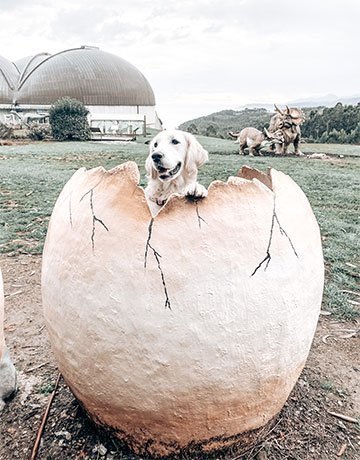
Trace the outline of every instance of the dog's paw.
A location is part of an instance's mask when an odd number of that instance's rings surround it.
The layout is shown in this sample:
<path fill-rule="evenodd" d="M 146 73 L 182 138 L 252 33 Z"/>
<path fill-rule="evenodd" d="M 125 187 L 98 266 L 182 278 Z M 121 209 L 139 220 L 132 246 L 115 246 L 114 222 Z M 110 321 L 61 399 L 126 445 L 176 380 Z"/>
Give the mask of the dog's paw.
<path fill-rule="evenodd" d="M 194 201 L 205 198 L 208 194 L 208 192 L 206 188 L 200 184 L 198 183 L 194 183 L 187 186 L 184 193 L 187 199 Z"/>

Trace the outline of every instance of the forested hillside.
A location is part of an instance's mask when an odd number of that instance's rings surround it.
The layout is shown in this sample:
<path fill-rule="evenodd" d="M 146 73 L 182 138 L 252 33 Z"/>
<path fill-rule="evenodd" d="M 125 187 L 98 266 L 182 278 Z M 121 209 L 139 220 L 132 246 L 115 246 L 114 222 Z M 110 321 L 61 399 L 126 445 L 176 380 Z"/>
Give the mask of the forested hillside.
<path fill-rule="evenodd" d="M 305 115 L 306 121 L 301 127 L 302 133 L 302 137 L 309 142 L 326 143 L 341 143 L 360 144 L 360 102 L 356 105 L 344 105 L 339 103 L 334 107 L 328 108 L 324 107 L 306 108 L 302 109 Z M 251 126 L 261 130 L 265 127 L 269 126 L 270 119 L 273 113 L 261 108 L 249 109 L 247 108 L 241 111 L 231 110 L 225 110 L 192 120 L 186 122 L 180 125 L 180 129 L 193 133 L 213 137 L 228 138 L 228 131 L 239 131 L 244 128 Z"/>
<path fill-rule="evenodd" d="M 238 131 L 246 127 L 252 126 L 260 130 L 268 126 L 272 114 L 263 108 L 247 109 L 241 110 L 242 111 L 230 110 L 225 110 L 192 120 L 186 122 L 180 125 L 180 129 L 193 133 L 213 137 L 227 138 L 229 137 L 227 133 L 230 131 Z"/>
<path fill-rule="evenodd" d="M 339 143 L 360 144 L 360 102 L 356 105 L 343 105 L 339 102 L 335 107 L 327 108 L 319 108 L 310 110 L 305 122 L 301 128 L 303 137 L 310 142 L 331 143 Z"/>

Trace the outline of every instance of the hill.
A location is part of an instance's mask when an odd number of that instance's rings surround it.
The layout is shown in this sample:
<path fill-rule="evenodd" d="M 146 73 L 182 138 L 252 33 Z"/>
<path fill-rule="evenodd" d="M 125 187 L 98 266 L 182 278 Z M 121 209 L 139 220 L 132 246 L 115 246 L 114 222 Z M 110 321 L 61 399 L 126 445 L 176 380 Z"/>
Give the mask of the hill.
<path fill-rule="evenodd" d="M 323 96 L 309 98 L 299 99 L 292 100 L 284 102 L 279 102 L 277 105 L 280 107 L 287 105 L 291 107 L 298 107 L 302 108 L 313 107 L 334 107 L 338 103 L 345 105 L 357 105 L 360 101 L 360 95 L 345 96 L 341 97 L 333 94 L 321 95 Z M 273 109 L 273 104 L 265 103 L 251 103 L 235 109 L 240 110 L 247 108 L 264 108 L 270 111 L 274 110 Z"/>
<path fill-rule="evenodd" d="M 302 137 L 309 142 L 332 143 L 339 143 L 360 144 L 360 104 L 354 105 L 345 105 L 338 103 L 333 107 L 308 107 L 302 108 L 305 115 L 305 121 L 301 128 L 302 132 Z M 242 110 L 225 110 L 202 117 L 188 121 L 180 125 L 180 129 L 199 135 L 222 138 L 229 138 L 228 131 L 239 131 L 246 127 L 254 127 L 260 130 L 269 126 L 270 119 L 274 113 L 269 111 L 264 108 L 246 108 Z M 293 107 L 297 105 L 292 104 Z"/>
<path fill-rule="evenodd" d="M 201 117 L 182 123 L 178 128 L 195 134 L 197 134 L 214 137 L 226 138 L 230 137 L 226 134 L 230 131 L 239 131 L 245 127 L 252 126 L 258 129 L 263 129 L 263 127 L 268 126 L 272 114 L 264 108 L 258 108 L 250 109 L 246 108 L 243 110 L 225 110 Z"/>
<path fill-rule="evenodd" d="M 268 127 L 271 118 L 274 113 L 263 108 L 246 108 L 242 110 L 225 110 L 201 117 L 182 123 L 179 127 L 179 129 L 193 133 L 212 137 L 229 138 L 228 133 L 230 131 L 239 131 L 244 128 L 250 126 L 261 130 L 265 127 Z M 304 113 L 308 114 L 311 109 L 304 109 Z"/>

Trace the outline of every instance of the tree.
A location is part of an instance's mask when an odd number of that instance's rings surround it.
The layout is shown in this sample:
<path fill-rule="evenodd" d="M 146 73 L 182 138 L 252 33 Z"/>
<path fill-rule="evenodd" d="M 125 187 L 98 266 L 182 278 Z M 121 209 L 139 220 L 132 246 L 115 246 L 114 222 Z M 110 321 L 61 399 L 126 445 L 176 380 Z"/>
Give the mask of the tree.
<path fill-rule="evenodd" d="M 360 142 L 360 124 L 358 124 L 356 128 L 352 130 L 348 137 L 349 138 L 349 142 L 353 144 L 359 144 Z"/>
<path fill-rule="evenodd" d="M 331 143 L 335 143 L 339 142 L 339 133 L 334 127 L 329 133 L 329 142 Z"/>
<path fill-rule="evenodd" d="M 217 135 L 217 130 L 213 124 L 209 124 L 206 129 L 206 133 L 205 135 L 209 137 L 216 137 Z"/>
<path fill-rule="evenodd" d="M 338 142 L 343 144 L 348 143 L 348 137 L 346 131 L 343 129 L 341 129 L 338 134 Z"/>
<path fill-rule="evenodd" d="M 85 141 L 90 139 L 90 129 L 87 117 L 89 112 L 82 102 L 68 97 L 64 97 L 55 102 L 50 109 L 49 114 L 49 119 L 54 139 L 62 141 L 71 140 Z"/>
<path fill-rule="evenodd" d="M 198 129 L 195 123 L 191 123 L 187 128 L 187 131 L 190 133 L 194 134 L 198 134 Z"/>
<path fill-rule="evenodd" d="M 327 132 L 328 131 L 324 131 L 320 137 L 319 140 L 320 143 L 328 143 L 329 141 L 329 136 Z"/>

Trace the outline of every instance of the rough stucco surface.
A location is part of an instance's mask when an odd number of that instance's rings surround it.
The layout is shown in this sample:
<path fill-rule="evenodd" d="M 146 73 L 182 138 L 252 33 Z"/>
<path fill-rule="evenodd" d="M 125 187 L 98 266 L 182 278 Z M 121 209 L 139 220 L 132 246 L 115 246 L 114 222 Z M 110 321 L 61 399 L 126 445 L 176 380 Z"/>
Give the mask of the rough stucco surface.
<path fill-rule="evenodd" d="M 42 290 L 45 317 L 52 344 L 61 372 L 74 393 L 96 420 L 113 428 L 137 450 L 162 456 L 195 442 L 205 443 L 214 438 L 228 438 L 265 425 L 283 406 L 303 367 L 311 345 L 319 313 L 323 287 L 323 262 L 319 229 L 307 199 L 301 190 L 288 176 L 274 170 L 268 176 L 247 168 L 226 183 L 216 181 L 210 185 L 208 198 L 195 204 L 177 196 L 172 197 L 156 217 L 152 220 L 141 188 L 137 186 L 139 173 L 135 163 L 129 162 L 107 173 L 101 168 L 77 171 L 63 189 L 52 214 L 43 255 Z"/>

